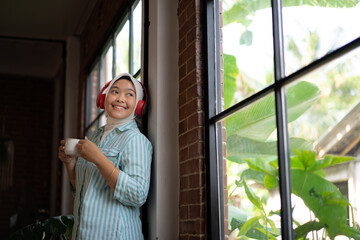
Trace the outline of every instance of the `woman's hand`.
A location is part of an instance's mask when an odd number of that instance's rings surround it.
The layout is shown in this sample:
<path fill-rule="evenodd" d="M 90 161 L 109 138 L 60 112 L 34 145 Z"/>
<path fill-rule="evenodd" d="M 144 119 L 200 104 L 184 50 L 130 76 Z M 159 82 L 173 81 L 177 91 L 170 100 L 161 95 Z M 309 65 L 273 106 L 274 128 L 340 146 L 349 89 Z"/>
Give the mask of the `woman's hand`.
<path fill-rule="evenodd" d="M 58 149 L 58 157 L 65 165 L 68 175 L 68 177 L 74 189 L 76 189 L 76 178 L 75 167 L 77 159 L 77 157 L 73 157 L 65 154 L 65 140 L 61 140 L 60 143 L 60 145 Z"/>
<path fill-rule="evenodd" d="M 97 165 L 97 164 L 101 163 L 100 162 L 105 156 L 98 147 L 98 146 L 89 140 L 88 140 L 86 136 L 85 139 L 81 139 L 76 146 L 77 149 L 79 153 L 84 159 Z"/>
<path fill-rule="evenodd" d="M 76 160 L 76 158 L 65 154 L 65 140 L 61 140 L 60 143 L 60 145 L 58 149 L 58 157 L 63 163 L 67 164 L 74 163 Z"/>

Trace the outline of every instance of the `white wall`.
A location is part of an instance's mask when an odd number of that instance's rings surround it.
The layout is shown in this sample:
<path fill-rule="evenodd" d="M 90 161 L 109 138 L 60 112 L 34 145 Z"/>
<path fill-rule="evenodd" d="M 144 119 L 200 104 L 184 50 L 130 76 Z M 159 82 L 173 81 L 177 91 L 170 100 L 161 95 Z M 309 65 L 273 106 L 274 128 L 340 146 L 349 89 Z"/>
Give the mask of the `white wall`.
<path fill-rule="evenodd" d="M 178 239 L 179 227 L 179 187 L 178 130 L 178 29 L 177 14 L 178 0 L 151 0 L 149 6 L 150 17 L 149 40 L 149 77 L 148 88 L 150 100 L 149 115 L 149 124 L 148 126 L 149 138 L 153 145 L 154 149 L 154 155 L 151 187 L 148 200 L 148 207 L 149 239 Z"/>

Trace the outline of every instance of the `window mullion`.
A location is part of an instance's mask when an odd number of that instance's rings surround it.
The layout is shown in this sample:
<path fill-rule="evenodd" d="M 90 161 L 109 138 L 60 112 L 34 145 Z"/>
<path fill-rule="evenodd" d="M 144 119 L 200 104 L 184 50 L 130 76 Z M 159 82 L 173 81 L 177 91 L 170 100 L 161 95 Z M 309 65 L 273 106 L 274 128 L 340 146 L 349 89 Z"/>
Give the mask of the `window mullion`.
<path fill-rule="evenodd" d="M 116 51 L 117 46 L 116 43 L 116 38 L 115 34 L 112 34 L 112 38 L 111 42 L 112 40 L 113 52 L 112 67 L 112 78 L 114 79 L 116 76 L 116 56 L 117 58 Z"/>
<path fill-rule="evenodd" d="M 278 148 L 279 178 L 281 205 L 281 228 L 283 239 L 293 239 L 292 219 L 291 198 L 291 185 L 290 162 L 289 144 L 287 124 L 287 115 L 286 94 L 284 89 L 281 84 L 275 84 L 276 121 L 278 142 L 277 140 Z M 274 69 L 275 81 L 279 81 L 285 77 L 284 57 L 282 15 L 282 0 L 272 0 L 273 29 L 274 43 L 273 41 L 274 49 Z"/>
<path fill-rule="evenodd" d="M 103 82 L 102 80 L 104 71 L 103 68 L 103 58 L 101 55 L 99 62 L 98 80 L 98 92 L 100 93 L 102 86 L 102 82 Z M 98 115 L 100 114 L 102 110 L 99 107 L 98 110 Z M 98 121 L 97 127 L 100 127 L 100 121 Z"/>
<path fill-rule="evenodd" d="M 133 58 L 133 51 L 134 45 L 133 47 L 134 35 L 133 37 L 134 33 L 133 28 L 134 28 L 133 17 L 133 13 L 134 7 L 133 5 L 130 9 L 129 14 L 129 73 L 133 75 L 134 73 Z"/>
<path fill-rule="evenodd" d="M 206 54 L 204 54 L 204 60 L 206 63 L 206 69 L 203 73 L 207 74 L 205 83 L 207 84 L 205 93 L 207 102 L 205 112 L 206 120 L 206 138 L 207 142 L 206 149 L 207 160 L 206 169 L 206 175 L 208 187 L 207 192 L 207 239 L 224 239 L 225 234 L 224 217 L 223 174 L 222 137 L 222 130 L 221 123 L 218 123 L 210 121 L 221 109 L 221 86 L 220 81 L 221 77 L 219 69 L 220 69 L 220 50 L 219 52 L 220 43 L 218 38 L 219 34 L 219 4 L 218 0 L 208 0 L 204 6 L 205 16 L 203 20 L 206 27 L 204 33 L 204 37 L 206 40 Z"/>

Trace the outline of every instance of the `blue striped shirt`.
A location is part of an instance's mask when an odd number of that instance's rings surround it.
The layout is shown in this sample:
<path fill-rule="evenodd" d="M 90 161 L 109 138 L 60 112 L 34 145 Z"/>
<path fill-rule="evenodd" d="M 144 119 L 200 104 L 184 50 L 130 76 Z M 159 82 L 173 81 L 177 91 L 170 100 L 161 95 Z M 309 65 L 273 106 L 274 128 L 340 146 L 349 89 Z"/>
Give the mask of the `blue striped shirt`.
<path fill-rule="evenodd" d="M 146 200 L 149 188 L 151 163 L 152 159 L 152 146 L 150 142 L 138 129 L 134 120 L 126 125 L 116 128 L 100 143 L 100 139 L 104 131 L 104 127 L 100 128 L 88 139 L 97 144 L 100 149 L 115 166 L 121 170 L 116 184 L 115 191 L 112 191 L 108 183 L 101 174 L 96 165 L 79 157 L 75 168 L 76 174 L 76 186 L 74 206 L 74 223 L 72 239 L 116 239 L 133 240 L 143 239 L 139 208 Z"/>

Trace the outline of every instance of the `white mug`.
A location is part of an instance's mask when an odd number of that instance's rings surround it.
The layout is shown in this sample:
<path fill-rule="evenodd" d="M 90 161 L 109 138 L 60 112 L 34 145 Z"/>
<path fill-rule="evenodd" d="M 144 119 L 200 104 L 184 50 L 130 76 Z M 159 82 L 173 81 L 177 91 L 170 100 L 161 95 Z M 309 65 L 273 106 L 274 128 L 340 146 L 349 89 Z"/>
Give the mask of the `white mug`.
<path fill-rule="evenodd" d="M 78 157 L 79 155 L 78 151 L 77 150 L 76 146 L 78 143 L 80 139 L 71 138 L 67 138 L 65 141 L 65 154 L 73 157 Z"/>

